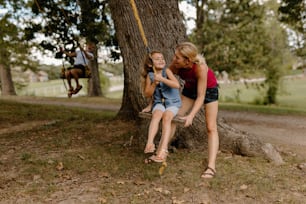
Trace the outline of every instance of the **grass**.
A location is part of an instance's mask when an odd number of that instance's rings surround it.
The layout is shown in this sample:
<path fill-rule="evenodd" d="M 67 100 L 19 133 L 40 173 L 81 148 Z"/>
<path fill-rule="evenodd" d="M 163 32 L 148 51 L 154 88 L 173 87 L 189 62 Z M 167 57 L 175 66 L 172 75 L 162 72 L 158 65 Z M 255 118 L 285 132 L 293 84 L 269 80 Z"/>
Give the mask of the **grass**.
<path fill-rule="evenodd" d="M 268 106 L 257 105 L 257 101 L 262 99 L 264 93 L 260 92 L 255 88 L 257 84 L 249 84 L 247 89 L 243 83 L 227 84 L 220 84 L 220 108 L 238 110 L 245 110 L 250 111 L 265 112 L 269 114 L 297 114 L 306 115 L 306 96 L 305 92 L 306 88 L 306 77 L 303 78 L 284 79 L 281 86 L 279 94 L 277 96 L 277 104 Z"/>
<path fill-rule="evenodd" d="M 142 148 L 137 145 L 137 127 L 134 121 L 120 121 L 115 118 L 116 113 L 111 111 L 101 111 L 53 106 L 54 105 L 34 105 L 18 103 L 8 100 L 0 100 L 0 128 L 17 127 L 21 124 L 31 121 L 46 121 L 45 125 L 40 125 L 30 129 L 22 129 L 0 135 L 0 179 L 1 203 L 56 203 L 62 202 L 79 203 L 213 203 L 303 203 L 306 191 L 304 179 L 305 173 L 297 169 L 296 165 L 304 161 L 291 155 L 283 155 L 286 163 L 280 167 L 267 162 L 264 158 L 246 157 L 220 152 L 218 156 L 217 175 L 215 179 L 206 181 L 199 179 L 207 152 L 192 151 L 181 149 L 171 154 L 164 174 L 160 176 L 158 172 L 160 166 L 156 164 L 148 165 L 144 164 L 145 155 Z M 80 103 L 112 103 L 114 99 L 80 98 L 75 99 Z M 59 164 L 64 164 L 62 169 L 58 168 Z M 230 106 L 238 109 L 242 106 Z M 60 101 L 65 99 L 55 99 Z"/>

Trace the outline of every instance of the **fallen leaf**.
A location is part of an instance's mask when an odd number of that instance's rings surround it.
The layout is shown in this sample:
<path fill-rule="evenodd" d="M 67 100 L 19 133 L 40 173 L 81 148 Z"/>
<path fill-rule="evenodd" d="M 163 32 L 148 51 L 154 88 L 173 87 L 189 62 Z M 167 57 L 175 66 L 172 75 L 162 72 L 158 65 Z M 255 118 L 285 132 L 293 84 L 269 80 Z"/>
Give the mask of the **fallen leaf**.
<path fill-rule="evenodd" d="M 184 194 L 185 193 L 190 191 L 190 188 L 186 188 L 185 186 L 184 190 Z"/>
<path fill-rule="evenodd" d="M 162 193 L 162 188 L 154 188 L 155 191 Z"/>
<path fill-rule="evenodd" d="M 99 203 L 103 204 L 108 202 L 107 201 L 105 198 L 102 197 L 98 199 Z"/>
<path fill-rule="evenodd" d="M 123 181 L 118 181 L 117 184 L 125 184 L 125 182 Z"/>
<path fill-rule="evenodd" d="M 146 183 L 143 181 L 134 181 L 134 184 L 137 185 L 144 185 Z"/>
<path fill-rule="evenodd" d="M 64 169 L 63 163 L 61 162 L 60 161 L 56 167 L 57 170 L 60 171 Z"/>
<path fill-rule="evenodd" d="M 245 190 L 249 187 L 248 186 L 244 184 L 240 186 L 240 190 Z"/>
<path fill-rule="evenodd" d="M 85 157 L 81 156 L 83 155 L 78 154 L 78 157 L 83 160 L 85 160 Z"/>

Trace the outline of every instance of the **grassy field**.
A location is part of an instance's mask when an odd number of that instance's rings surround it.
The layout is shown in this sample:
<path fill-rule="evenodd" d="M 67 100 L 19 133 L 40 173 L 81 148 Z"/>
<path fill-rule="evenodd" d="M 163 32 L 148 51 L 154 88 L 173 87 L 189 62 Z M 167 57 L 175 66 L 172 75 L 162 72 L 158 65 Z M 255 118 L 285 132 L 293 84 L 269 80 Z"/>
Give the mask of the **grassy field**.
<path fill-rule="evenodd" d="M 297 78 L 283 79 L 279 93 L 277 97 L 277 103 L 276 107 L 280 107 L 295 110 L 306 110 L 306 77 L 295 77 Z M 231 104 L 239 104 L 256 105 L 258 100 L 262 100 L 264 93 L 257 90 L 256 88 L 256 84 L 248 84 L 248 88 L 242 83 L 235 82 L 237 83 L 225 84 L 220 84 L 220 102 L 228 106 Z M 27 87 L 17 92 L 18 96 L 27 96 L 50 97 L 66 97 L 66 90 L 62 80 L 53 80 L 48 82 L 32 83 Z M 122 98 L 122 90 L 108 91 L 109 89 L 105 87 L 104 93 L 107 98 L 118 99 Z M 122 80 L 117 78 L 114 80 L 110 80 L 110 86 L 112 87 L 116 86 L 121 87 L 123 86 Z M 85 86 L 84 87 L 78 96 L 86 96 L 86 88 L 87 80 L 81 79 L 81 83 Z"/>
<path fill-rule="evenodd" d="M 301 78 L 297 78 L 285 79 L 282 81 L 280 90 L 277 96 L 277 103 L 276 107 L 280 107 L 289 109 L 306 110 L 306 77 Z M 257 90 L 255 84 L 248 84 L 248 89 L 244 84 L 240 83 L 233 83 L 229 84 L 220 84 L 220 102 L 224 104 L 251 104 L 256 105 L 256 101 L 263 98 L 264 93 Z"/>
<path fill-rule="evenodd" d="M 158 174 L 160 165 L 155 164 L 149 165 L 144 164 L 143 148 L 137 144 L 137 127 L 134 121 L 121 121 L 114 118 L 116 112 L 90 110 L 79 108 L 71 108 L 48 105 L 36 105 L 24 104 L 0 99 L 0 203 L 84 203 L 88 204 L 105 203 L 118 203 L 141 204 L 145 203 L 178 204 L 209 204 L 234 204 L 289 203 L 300 204 L 304 203 L 306 194 L 305 173 L 295 167 L 303 161 L 291 154 L 282 155 L 286 163 L 280 167 L 270 163 L 261 158 L 244 157 L 223 152 L 218 153 L 217 176 L 212 180 L 198 179 L 205 164 L 206 151 L 202 152 L 179 149 L 174 153 L 170 154 L 167 167 L 162 175 Z M 101 103 L 101 99 L 79 97 L 78 101 L 84 103 Z M 103 103 L 114 103 L 106 99 Z"/>

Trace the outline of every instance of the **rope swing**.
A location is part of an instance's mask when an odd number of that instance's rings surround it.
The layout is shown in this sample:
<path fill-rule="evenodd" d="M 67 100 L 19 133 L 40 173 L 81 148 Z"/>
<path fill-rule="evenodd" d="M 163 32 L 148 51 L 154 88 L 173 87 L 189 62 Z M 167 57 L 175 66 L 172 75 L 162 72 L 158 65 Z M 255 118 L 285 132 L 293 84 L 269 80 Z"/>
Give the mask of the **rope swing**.
<path fill-rule="evenodd" d="M 146 38 L 142 23 L 140 18 L 139 15 L 136 5 L 134 0 L 130 0 L 130 2 L 133 12 L 135 18 L 138 26 L 139 31 L 141 35 L 142 40 L 146 48 L 148 54 L 150 54 L 150 49 L 148 45 L 147 38 Z M 153 65 L 153 70 L 155 74 L 156 72 L 156 70 L 154 66 Z"/>
<path fill-rule="evenodd" d="M 145 45 L 148 52 L 149 54 L 150 52 L 150 48 L 149 50 L 148 44 L 143 28 L 142 23 L 140 19 L 136 5 L 134 0 L 130 0 L 131 8 L 132 6 L 134 16 L 136 20 L 140 33 L 144 44 Z"/>

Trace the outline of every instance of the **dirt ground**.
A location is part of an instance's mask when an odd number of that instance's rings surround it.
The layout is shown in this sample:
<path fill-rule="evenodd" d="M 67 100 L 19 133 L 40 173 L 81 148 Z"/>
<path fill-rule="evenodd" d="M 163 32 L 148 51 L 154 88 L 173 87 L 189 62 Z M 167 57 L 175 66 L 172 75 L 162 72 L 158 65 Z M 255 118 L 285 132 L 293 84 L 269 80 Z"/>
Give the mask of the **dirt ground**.
<path fill-rule="evenodd" d="M 0 156 L 0 194 L 0 204 L 15 203 L 58 203 L 62 204 L 89 203 L 147 203 L 145 202 L 126 202 L 133 192 L 136 200 L 145 198 L 153 203 L 169 203 L 173 204 L 200 203 L 204 204 L 213 203 L 230 203 L 234 204 L 251 203 L 287 203 L 286 198 L 288 194 L 292 194 L 292 196 L 297 198 L 295 203 L 302 203 L 301 200 L 306 197 L 305 191 L 295 189 L 304 188 L 300 184 L 290 183 L 291 189 L 275 189 L 274 195 L 267 195 L 263 201 L 253 196 L 251 192 L 245 195 L 244 193 L 237 193 L 236 197 L 230 194 L 236 190 L 225 189 L 222 195 L 217 198 L 213 198 L 214 192 L 209 184 L 197 181 L 193 182 L 197 185 L 195 189 L 191 189 L 178 182 L 174 185 L 179 187 L 183 186 L 183 193 L 175 193 L 175 189 L 170 188 L 171 184 L 164 183 L 163 179 L 157 180 L 153 182 L 147 181 L 139 181 L 137 176 L 124 180 L 113 177 L 107 172 L 100 172 L 92 171 L 81 176 L 75 175 L 71 172 L 67 172 L 67 174 L 59 174 L 51 185 L 45 182 L 40 174 L 35 174 L 33 178 L 21 180 L 18 176 L 20 166 L 13 161 L 22 149 L 37 149 L 43 157 L 47 155 L 52 158 L 49 151 L 48 154 L 32 144 L 32 140 L 28 140 L 19 146 L 7 140 L 0 140 L 0 144 L 10 150 Z M 287 116 L 269 115 L 249 112 L 229 111 L 219 111 L 219 117 L 223 117 L 229 124 L 236 128 L 250 133 L 260 138 L 265 142 L 270 143 L 281 152 L 286 154 L 295 155 L 302 158 L 306 158 L 306 116 Z M 94 104 L 88 104 L 73 102 L 57 102 L 46 100 L 23 99 L 21 102 L 43 104 L 49 104 L 65 106 L 85 107 L 100 110 L 117 110 L 120 108 L 114 104 L 109 106 Z M 200 172 L 185 174 L 178 165 L 184 162 L 179 160 L 176 171 L 182 175 L 173 175 L 169 173 L 167 175 L 170 181 L 175 179 L 184 181 L 183 176 L 193 179 L 193 174 L 197 175 Z M 23 125 L 12 127 L 0 128 L 0 135 L 17 131 L 35 126 L 34 122 L 30 122 L 23 126 Z M 129 128 L 128 124 L 99 124 L 96 131 L 103 131 L 112 134 L 114 128 L 110 125 L 121 125 L 120 129 L 124 130 Z M 51 195 L 45 197 L 33 192 L 35 196 L 29 195 L 28 188 L 32 187 L 41 186 L 41 192 L 49 191 L 45 188 L 50 188 Z M 230 155 L 225 155 L 223 162 L 233 162 L 238 161 L 237 166 L 248 159 L 236 156 L 234 161 Z M 233 179 L 233 184 L 240 177 L 239 172 L 229 172 L 229 170 L 223 170 L 229 175 L 232 175 L 226 179 Z M 238 188 L 237 192 L 247 191 L 248 185 L 237 183 Z M 62 152 L 53 152 L 54 159 Z M 107 196 L 114 198 L 112 202 L 107 201 Z M 242 170 L 247 169 L 249 166 L 241 166 Z M 84 159 L 82 155 L 77 155 L 81 160 Z M 45 121 L 40 121 L 39 125 L 46 123 Z M 208 192 L 199 189 L 205 187 Z M 222 185 L 219 186 L 220 192 L 222 192 Z M 169 194 L 171 194 L 171 202 L 169 202 Z M 271 170 L 270 175 L 276 174 Z M 274 179 L 274 176 L 272 176 L 267 179 Z M 247 175 L 252 178 L 252 173 Z M 80 136 L 75 139 L 81 140 Z M 249 171 L 256 171 L 253 168 Z"/>
<path fill-rule="evenodd" d="M 248 112 L 228 111 L 223 110 L 219 112 L 219 117 L 223 117 L 230 124 L 234 127 L 243 131 L 248 132 L 256 136 L 261 139 L 265 142 L 273 144 L 280 152 L 290 152 L 299 156 L 306 158 L 306 117 L 304 116 L 275 115 L 271 115 L 255 113 Z"/>

